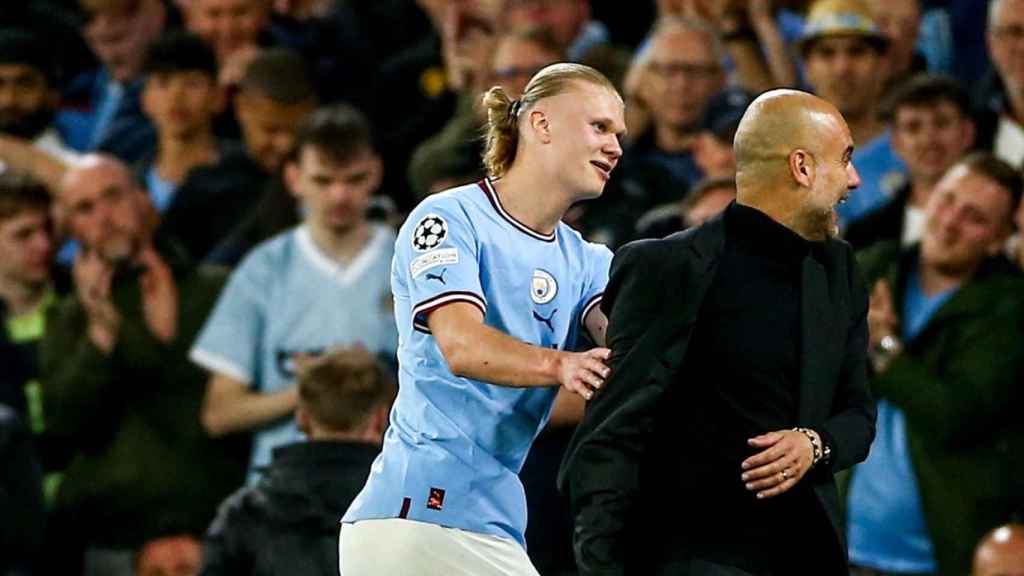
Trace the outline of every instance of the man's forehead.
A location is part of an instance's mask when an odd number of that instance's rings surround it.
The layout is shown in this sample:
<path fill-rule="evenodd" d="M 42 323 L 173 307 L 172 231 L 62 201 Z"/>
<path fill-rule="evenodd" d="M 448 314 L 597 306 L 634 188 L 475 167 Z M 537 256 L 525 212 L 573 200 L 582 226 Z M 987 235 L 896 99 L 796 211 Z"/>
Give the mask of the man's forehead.
<path fill-rule="evenodd" d="M 669 29 L 657 34 L 653 39 L 650 49 L 650 55 L 659 58 L 682 60 L 689 60 L 695 57 L 708 56 L 712 53 L 706 34 L 699 30 L 682 27 Z M 680 56 L 679 45 L 687 44 L 686 57 Z"/>
<path fill-rule="evenodd" d="M 985 175 L 973 170 L 962 164 L 958 164 L 949 170 L 939 183 L 939 188 L 961 199 L 966 204 L 991 212 L 1004 210 L 1012 202 L 1010 193 L 997 182 Z"/>
<path fill-rule="evenodd" d="M 897 120 L 904 116 L 937 115 L 946 115 L 950 114 L 958 116 L 963 116 L 962 112 L 957 104 L 947 99 L 938 99 L 930 101 L 915 103 L 906 103 L 898 105 L 895 110 L 894 116 Z"/>

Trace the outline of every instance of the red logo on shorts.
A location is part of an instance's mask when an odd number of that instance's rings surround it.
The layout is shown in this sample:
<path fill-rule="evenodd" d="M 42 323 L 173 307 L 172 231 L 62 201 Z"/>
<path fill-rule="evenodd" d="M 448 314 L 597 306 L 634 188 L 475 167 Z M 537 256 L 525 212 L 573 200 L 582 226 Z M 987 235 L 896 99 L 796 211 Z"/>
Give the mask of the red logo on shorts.
<path fill-rule="evenodd" d="M 442 511 L 445 495 L 445 490 L 438 488 L 431 487 L 427 503 L 427 508 L 435 510 Z"/>

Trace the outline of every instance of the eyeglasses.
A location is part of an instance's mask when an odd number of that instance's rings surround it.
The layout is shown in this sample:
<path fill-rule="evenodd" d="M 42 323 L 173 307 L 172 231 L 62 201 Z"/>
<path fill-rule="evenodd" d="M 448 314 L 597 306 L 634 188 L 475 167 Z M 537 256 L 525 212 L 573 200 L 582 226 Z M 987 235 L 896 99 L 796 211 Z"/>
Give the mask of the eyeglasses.
<path fill-rule="evenodd" d="M 705 64 L 681 62 L 658 62 L 652 61 L 647 64 L 649 70 L 657 76 L 665 77 L 680 76 L 688 79 L 701 80 L 709 80 L 715 78 L 721 71 L 720 67 L 715 64 Z"/>
<path fill-rule="evenodd" d="M 1007 25 L 1005 26 L 993 26 L 990 31 L 993 36 L 994 37 L 1001 40 L 1014 41 L 1019 41 L 1024 40 L 1024 26 L 1020 25 Z"/>

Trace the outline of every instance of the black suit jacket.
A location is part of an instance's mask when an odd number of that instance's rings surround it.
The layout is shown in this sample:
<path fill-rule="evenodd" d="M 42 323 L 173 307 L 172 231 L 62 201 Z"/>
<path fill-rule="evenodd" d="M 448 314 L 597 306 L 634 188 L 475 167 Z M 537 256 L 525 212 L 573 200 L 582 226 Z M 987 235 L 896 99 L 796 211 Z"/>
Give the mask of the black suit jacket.
<path fill-rule="evenodd" d="M 610 321 L 608 330 L 612 375 L 592 401 L 567 451 L 558 482 L 568 495 L 574 516 L 574 547 L 581 576 L 632 574 L 690 574 L 685 530 L 663 527 L 686 521 L 685 499 L 701 496 L 665 493 L 674 486 L 686 485 L 685 475 L 700 473 L 693 462 L 686 462 L 686 443 L 705 439 L 667 438 L 682 414 L 700 418 L 700 408 L 666 404 L 683 402 L 687 395 L 671 388 L 695 384 L 678 377 L 702 300 L 713 279 L 726 237 L 721 215 L 702 226 L 658 240 L 644 240 L 628 244 L 615 255 L 602 306 Z M 812 345 L 801 352 L 801 374 L 798 425 L 816 429 L 832 447 L 831 464 L 813 469 L 801 482 L 811 482 L 818 501 L 830 519 L 837 545 L 826 551 L 808 551 L 834 566 L 846 566 L 839 502 L 832 473 L 864 460 L 874 436 L 875 408 L 866 386 L 867 293 L 857 271 L 849 244 L 830 239 L 825 246 L 826 287 L 816 297 L 802 298 L 802 341 Z M 810 573 L 827 574 L 832 572 L 805 565 Z"/>

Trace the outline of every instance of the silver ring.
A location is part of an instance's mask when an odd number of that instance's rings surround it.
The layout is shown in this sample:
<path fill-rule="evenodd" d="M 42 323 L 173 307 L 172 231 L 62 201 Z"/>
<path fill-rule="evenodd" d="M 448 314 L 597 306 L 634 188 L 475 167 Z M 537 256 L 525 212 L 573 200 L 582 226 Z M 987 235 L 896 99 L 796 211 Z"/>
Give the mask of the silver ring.
<path fill-rule="evenodd" d="M 783 469 L 783 470 L 781 473 L 784 481 L 788 480 L 789 476 L 788 475 L 788 469 Z"/>

